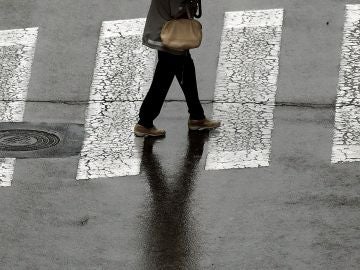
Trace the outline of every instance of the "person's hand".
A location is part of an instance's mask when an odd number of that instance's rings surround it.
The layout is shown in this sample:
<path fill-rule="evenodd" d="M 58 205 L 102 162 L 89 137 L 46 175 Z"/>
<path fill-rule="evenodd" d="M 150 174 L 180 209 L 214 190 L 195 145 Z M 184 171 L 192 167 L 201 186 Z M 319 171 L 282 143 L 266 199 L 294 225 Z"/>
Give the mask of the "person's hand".
<path fill-rule="evenodd" d="M 201 4 L 201 0 L 189 0 L 186 2 L 188 6 L 190 11 L 191 17 L 195 17 L 199 18 L 201 16 L 201 12 L 198 17 L 196 16 L 195 15 L 197 11 Z"/>
<path fill-rule="evenodd" d="M 188 2 L 187 2 L 190 8 L 195 9 L 197 9 L 198 4 L 198 0 L 188 0 Z"/>

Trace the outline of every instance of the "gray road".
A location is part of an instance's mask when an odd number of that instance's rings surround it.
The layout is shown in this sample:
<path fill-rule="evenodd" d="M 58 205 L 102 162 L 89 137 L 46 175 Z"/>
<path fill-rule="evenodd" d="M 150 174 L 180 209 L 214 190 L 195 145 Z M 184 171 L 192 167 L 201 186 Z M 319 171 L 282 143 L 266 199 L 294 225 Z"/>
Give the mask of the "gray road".
<path fill-rule="evenodd" d="M 205 170 L 211 132 L 189 133 L 187 129 L 187 108 L 178 83 L 174 82 L 156 125 L 167 130 L 167 137 L 159 140 L 137 139 L 135 143 L 139 153 L 139 174 L 113 177 L 100 176 L 89 179 L 76 180 L 81 148 L 86 137 L 87 112 L 102 22 L 146 17 L 149 1 L 92 1 L 1 0 L 0 21 L 1 30 L 39 27 L 27 95 L 19 97 L 20 89 L 12 90 L 13 95 L 2 95 L 2 130 L 9 129 L 21 121 L 27 129 L 56 130 L 62 142 L 50 150 L 28 151 L 1 153 L 3 157 L 17 157 L 10 186 L 0 188 L 0 269 L 247 269 L 358 269 L 360 264 L 359 162 L 331 163 L 337 94 L 346 4 L 360 4 L 360 1 L 311 0 L 277 1 L 222 1 L 203 4 L 204 41 L 201 48 L 191 51 L 196 67 L 200 97 L 207 115 L 212 114 L 221 35 L 223 27 L 224 12 L 254 9 L 284 9 L 279 67 L 269 161 L 269 166 L 220 170 Z M 17 59 L 3 57 L 17 48 L 2 45 L 0 71 L 5 74 Z M 1 79 L 1 90 L 14 88 L 9 80 Z M 351 85 L 358 86 L 358 77 L 352 77 Z M 24 112 L 18 112 L 21 101 L 25 101 Z M 2 166 L 2 177 L 7 173 Z M 32 143 L 30 137 L 22 140 Z M 360 46 L 352 48 L 356 53 Z M 15 145 L 15 140 L 7 140 Z"/>

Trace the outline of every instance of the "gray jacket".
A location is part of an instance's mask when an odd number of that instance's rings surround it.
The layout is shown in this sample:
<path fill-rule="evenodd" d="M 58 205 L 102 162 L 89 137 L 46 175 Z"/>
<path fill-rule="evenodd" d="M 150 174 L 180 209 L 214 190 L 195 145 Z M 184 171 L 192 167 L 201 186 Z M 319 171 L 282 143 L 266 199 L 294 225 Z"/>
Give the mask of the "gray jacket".
<path fill-rule="evenodd" d="M 165 22 L 172 19 L 173 17 L 178 16 L 181 18 L 187 18 L 187 15 L 185 7 L 185 2 L 188 0 L 152 0 L 147 16 L 142 39 L 142 44 L 148 47 L 178 55 L 186 54 L 186 51 L 177 51 L 164 47 L 161 41 L 160 34 L 162 28 Z M 197 7 L 189 6 L 190 14 L 192 18 L 197 11 Z"/>

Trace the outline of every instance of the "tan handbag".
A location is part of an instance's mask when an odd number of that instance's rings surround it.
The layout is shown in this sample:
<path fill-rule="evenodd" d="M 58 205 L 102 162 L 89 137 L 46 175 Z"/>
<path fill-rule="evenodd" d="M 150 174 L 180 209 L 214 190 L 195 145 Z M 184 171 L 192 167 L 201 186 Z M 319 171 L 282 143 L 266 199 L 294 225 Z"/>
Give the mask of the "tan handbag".
<path fill-rule="evenodd" d="M 191 17 L 188 5 L 185 5 L 186 11 L 189 19 L 184 18 L 178 19 L 177 18 L 167 21 L 163 26 L 160 34 L 161 40 L 164 46 L 174 50 L 180 51 L 184 51 L 190 49 L 196 48 L 200 46 L 202 39 L 202 26 L 200 22 L 192 18 Z M 201 3 L 200 8 L 201 10 Z"/>

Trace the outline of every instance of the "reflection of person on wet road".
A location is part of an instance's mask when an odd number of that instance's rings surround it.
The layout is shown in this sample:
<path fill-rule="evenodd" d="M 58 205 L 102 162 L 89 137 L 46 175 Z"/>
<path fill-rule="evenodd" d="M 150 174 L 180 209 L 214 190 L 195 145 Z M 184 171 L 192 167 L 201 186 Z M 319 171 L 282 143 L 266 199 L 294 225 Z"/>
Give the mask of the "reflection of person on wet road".
<path fill-rule="evenodd" d="M 208 139 L 208 132 L 195 132 L 189 131 L 187 152 L 183 160 L 183 165 L 176 179 L 174 189 L 170 190 L 167 183 L 167 177 L 162 169 L 158 159 L 152 149 L 156 138 L 145 138 L 142 158 L 142 167 L 145 172 L 153 198 L 150 207 L 150 211 L 149 224 L 145 224 L 146 228 L 145 230 L 144 263 L 150 269 L 199 269 L 196 261 L 198 249 L 195 245 L 198 243 L 196 236 L 196 231 L 192 222 L 193 218 L 189 216 L 191 212 L 189 208 L 190 197 L 193 190 L 194 182 L 198 165 L 202 155 L 205 141 Z"/>
<path fill-rule="evenodd" d="M 160 113 L 163 104 L 174 77 L 176 76 L 184 94 L 188 108 L 189 115 L 188 126 L 190 130 L 212 129 L 220 126 L 220 121 L 214 121 L 206 118 L 201 104 L 199 99 L 196 79 L 195 66 L 189 50 L 181 51 L 176 51 L 166 47 L 162 44 L 160 34 L 163 24 L 174 17 L 181 16 L 178 18 L 188 18 L 185 6 L 186 4 L 189 8 L 191 18 L 195 17 L 197 18 L 201 17 L 201 0 L 152 0 L 145 24 L 142 44 L 158 51 L 158 61 L 150 88 L 141 106 L 139 114 L 139 120 L 134 129 L 135 136 L 165 136 L 165 130 L 156 128 L 152 123 Z M 195 13 L 199 10 L 199 14 Z"/>

